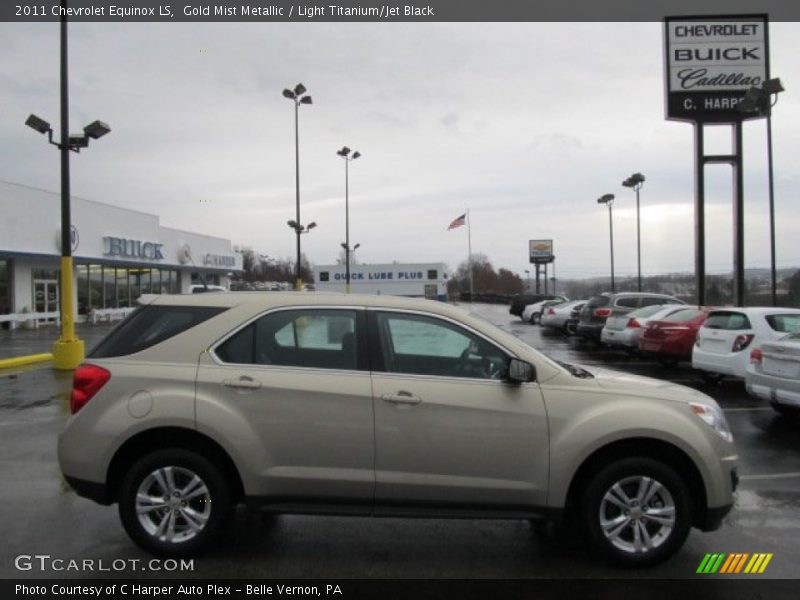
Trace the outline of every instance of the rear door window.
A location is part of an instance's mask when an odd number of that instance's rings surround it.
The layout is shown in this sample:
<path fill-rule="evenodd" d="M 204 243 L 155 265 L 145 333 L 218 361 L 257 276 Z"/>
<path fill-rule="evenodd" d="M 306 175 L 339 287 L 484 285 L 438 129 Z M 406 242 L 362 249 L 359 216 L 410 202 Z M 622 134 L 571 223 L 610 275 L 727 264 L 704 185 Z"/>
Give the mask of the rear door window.
<path fill-rule="evenodd" d="M 626 297 L 617 298 L 616 305 L 620 307 L 631 308 L 635 308 L 639 306 L 639 302 L 640 298 L 635 296 L 633 297 L 626 296 Z"/>
<path fill-rule="evenodd" d="M 724 330 L 747 330 L 752 328 L 749 319 L 746 314 L 734 311 L 717 311 L 710 314 L 704 324 L 704 328 Z"/>
<path fill-rule="evenodd" d="M 124 356 L 136 353 L 173 337 L 228 309 L 224 307 L 148 305 L 137 309 L 92 350 L 87 358 L 104 358 Z"/>
<path fill-rule="evenodd" d="M 325 369 L 368 370 L 365 349 L 359 346 L 356 332 L 359 316 L 355 310 L 330 309 L 298 309 L 277 311 L 265 315 L 227 339 L 213 351 L 222 362 L 233 364 L 256 364 Z"/>

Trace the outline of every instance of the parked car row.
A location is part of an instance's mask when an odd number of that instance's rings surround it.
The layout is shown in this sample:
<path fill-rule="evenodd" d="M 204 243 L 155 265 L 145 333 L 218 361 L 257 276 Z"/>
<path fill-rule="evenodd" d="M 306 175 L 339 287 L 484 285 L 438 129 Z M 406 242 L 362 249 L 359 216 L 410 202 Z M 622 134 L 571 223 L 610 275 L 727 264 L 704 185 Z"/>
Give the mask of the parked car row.
<path fill-rule="evenodd" d="M 717 382 L 727 375 L 742 378 L 750 395 L 769 401 L 778 413 L 800 416 L 800 309 L 775 307 L 693 307 L 672 296 L 629 292 L 594 296 L 587 301 L 574 301 L 544 308 L 540 323 L 580 337 L 656 359 L 663 364 L 670 365 L 683 361 L 690 363 L 706 381 Z M 570 324 L 579 304 L 583 304 L 576 325 Z M 538 305 L 526 307 L 524 314 L 535 314 Z"/>

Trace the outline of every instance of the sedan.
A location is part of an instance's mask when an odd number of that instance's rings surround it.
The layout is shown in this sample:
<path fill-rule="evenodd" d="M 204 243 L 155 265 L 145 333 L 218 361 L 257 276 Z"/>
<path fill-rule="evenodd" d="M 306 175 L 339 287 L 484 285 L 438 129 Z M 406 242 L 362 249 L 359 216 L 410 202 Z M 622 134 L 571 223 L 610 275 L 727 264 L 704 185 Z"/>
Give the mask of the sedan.
<path fill-rule="evenodd" d="M 683 309 L 683 305 L 653 305 L 638 309 L 626 314 L 613 315 L 607 318 L 601 333 L 601 342 L 612 347 L 618 347 L 630 350 L 638 350 L 641 331 L 651 319 L 661 319 Z"/>
<path fill-rule="evenodd" d="M 558 299 L 554 299 L 552 300 L 545 300 L 526 306 L 522 314 L 522 320 L 534 324 L 539 324 L 543 311 L 549 307 L 561 304 L 565 301 Z"/>
<path fill-rule="evenodd" d="M 639 342 L 639 349 L 642 353 L 655 355 L 656 359 L 664 365 L 673 365 L 680 361 L 691 361 L 693 347 L 698 330 L 706 320 L 711 308 L 683 308 L 662 318 L 650 320 L 642 332 Z"/>
<path fill-rule="evenodd" d="M 587 300 L 576 300 L 548 307 L 543 312 L 540 319 L 540 326 L 560 331 L 568 335 L 574 335 L 577 321 L 577 314 L 575 319 L 572 318 L 573 311 L 579 311 Z"/>
<path fill-rule="evenodd" d="M 772 406 L 778 413 L 790 416 L 800 416 L 800 331 L 785 336 L 776 341 L 766 342 L 750 352 L 750 363 L 747 367 L 745 380 L 747 392 L 754 396 L 770 402 Z"/>

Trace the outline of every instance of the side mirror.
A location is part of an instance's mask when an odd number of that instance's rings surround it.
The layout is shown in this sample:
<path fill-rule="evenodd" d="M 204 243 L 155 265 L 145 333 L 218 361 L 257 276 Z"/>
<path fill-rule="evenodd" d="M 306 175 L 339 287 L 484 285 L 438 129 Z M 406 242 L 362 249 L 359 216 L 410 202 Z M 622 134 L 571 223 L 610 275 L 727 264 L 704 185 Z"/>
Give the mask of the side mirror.
<path fill-rule="evenodd" d="M 507 380 L 516 383 L 523 383 L 535 381 L 536 377 L 536 371 L 534 366 L 527 362 L 515 358 L 511 358 L 509 364 Z"/>

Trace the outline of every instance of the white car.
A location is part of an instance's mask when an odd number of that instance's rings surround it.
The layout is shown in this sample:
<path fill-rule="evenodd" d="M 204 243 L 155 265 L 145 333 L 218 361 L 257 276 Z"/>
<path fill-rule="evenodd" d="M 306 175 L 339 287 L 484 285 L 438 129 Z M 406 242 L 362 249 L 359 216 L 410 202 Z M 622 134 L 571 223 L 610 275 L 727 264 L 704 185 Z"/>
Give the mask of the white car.
<path fill-rule="evenodd" d="M 540 326 L 562 331 L 570 335 L 574 334 L 574 323 L 570 331 L 570 321 L 572 310 L 579 310 L 587 300 L 575 300 L 547 307 L 542 313 L 540 319 Z"/>
<path fill-rule="evenodd" d="M 565 301 L 558 299 L 552 299 L 550 300 L 545 300 L 532 304 L 526 306 L 522 315 L 522 320 L 534 324 L 539 323 L 542 313 L 546 308 L 561 304 Z"/>
<path fill-rule="evenodd" d="M 663 319 L 674 313 L 685 309 L 686 305 L 674 304 L 668 305 L 654 305 L 641 308 L 626 314 L 608 316 L 601 333 L 601 342 L 606 345 L 628 349 L 638 349 L 639 339 L 642 331 L 648 321 Z"/>
<path fill-rule="evenodd" d="M 196 294 L 200 293 L 217 292 L 225 292 L 229 291 L 225 287 L 218 285 L 206 284 L 208 285 L 200 284 L 195 284 L 190 286 L 189 293 Z"/>
<path fill-rule="evenodd" d="M 750 350 L 759 346 L 766 342 L 775 341 L 787 333 L 800 331 L 800 309 L 773 307 L 733 307 L 712 311 L 698 332 L 692 355 L 692 367 L 702 371 L 706 379 L 720 379 L 726 375 L 745 378 L 750 356 Z"/>
<path fill-rule="evenodd" d="M 784 415 L 800 416 L 800 333 L 796 332 L 787 335 L 776 341 L 766 342 L 751 351 L 749 364 L 746 371 L 746 390 L 753 396 L 769 401 L 776 411 Z"/>

